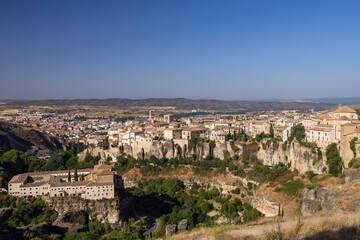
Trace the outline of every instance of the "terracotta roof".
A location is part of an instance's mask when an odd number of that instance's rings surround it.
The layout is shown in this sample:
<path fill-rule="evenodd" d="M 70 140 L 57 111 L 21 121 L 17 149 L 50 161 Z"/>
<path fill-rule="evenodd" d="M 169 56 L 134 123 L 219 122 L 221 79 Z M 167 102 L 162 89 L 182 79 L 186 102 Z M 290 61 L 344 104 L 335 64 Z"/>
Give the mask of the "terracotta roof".
<path fill-rule="evenodd" d="M 356 111 L 348 106 L 340 106 L 333 112 L 340 113 L 356 113 Z"/>
<path fill-rule="evenodd" d="M 86 185 L 89 186 L 97 186 L 110 185 L 114 185 L 114 183 L 112 182 L 92 182 Z"/>

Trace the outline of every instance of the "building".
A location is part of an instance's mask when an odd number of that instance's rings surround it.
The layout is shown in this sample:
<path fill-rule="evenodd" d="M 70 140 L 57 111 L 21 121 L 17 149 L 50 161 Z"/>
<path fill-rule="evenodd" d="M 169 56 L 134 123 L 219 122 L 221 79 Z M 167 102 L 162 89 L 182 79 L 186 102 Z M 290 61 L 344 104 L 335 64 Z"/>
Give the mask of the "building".
<path fill-rule="evenodd" d="M 182 130 L 182 138 L 185 139 L 191 139 L 195 137 L 200 137 L 200 135 L 206 132 L 206 129 L 204 128 L 186 128 Z"/>
<path fill-rule="evenodd" d="M 330 115 L 332 118 L 333 119 L 338 119 L 345 118 L 353 120 L 358 120 L 358 116 L 356 111 L 348 106 L 345 106 L 339 105 L 337 109 L 334 112 L 330 113 Z"/>
<path fill-rule="evenodd" d="M 355 143 L 355 148 L 358 158 L 360 155 L 360 125 L 358 124 L 346 124 L 348 125 L 343 125 L 341 129 L 341 137 L 339 146 L 340 148 L 340 155 L 344 163 L 345 167 L 348 167 L 348 163 L 354 158 L 354 154 L 350 147 L 350 143 L 354 138 L 358 138 L 358 139 Z"/>
<path fill-rule="evenodd" d="M 167 139 L 173 140 L 174 139 L 181 139 L 182 135 L 182 129 L 178 128 L 169 128 L 164 130 L 164 138 Z"/>
<path fill-rule="evenodd" d="M 25 173 L 14 176 L 10 181 L 8 185 L 8 191 L 10 195 L 19 196 L 19 197 L 28 196 L 38 197 L 44 195 L 52 197 L 79 196 L 85 199 L 96 200 L 105 198 L 106 199 L 114 198 L 115 194 L 115 189 L 123 187 L 122 178 L 112 171 L 110 166 L 103 164 L 101 165 L 97 165 L 92 169 L 81 169 L 77 170 L 78 177 L 79 181 L 74 181 L 74 176 L 75 174 L 73 170 L 70 173 L 70 181 L 68 181 L 69 175 L 69 170 Z"/>

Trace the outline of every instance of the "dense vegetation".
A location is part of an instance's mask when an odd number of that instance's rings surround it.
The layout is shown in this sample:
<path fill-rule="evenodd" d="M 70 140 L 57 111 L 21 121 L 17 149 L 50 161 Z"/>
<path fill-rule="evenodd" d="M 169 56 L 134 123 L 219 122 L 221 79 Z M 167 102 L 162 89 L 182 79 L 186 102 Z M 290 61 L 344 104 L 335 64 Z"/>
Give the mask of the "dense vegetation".
<path fill-rule="evenodd" d="M 61 151 L 58 153 L 54 155 L 50 156 L 46 163 L 40 170 L 47 171 L 61 170 L 68 169 L 73 169 L 79 167 L 83 167 L 85 166 L 90 167 L 94 165 L 98 162 L 100 158 L 93 158 L 90 154 L 86 154 L 85 160 L 80 162 L 79 161 L 77 155 L 79 153 L 83 151 L 88 147 L 84 145 L 76 146 L 72 143 L 70 150 L 65 151 Z"/>
<path fill-rule="evenodd" d="M 304 126 L 300 123 L 292 127 L 290 131 L 290 136 L 288 138 L 288 142 L 291 143 L 293 139 L 296 139 L 299 143 L 303 141 L 305 139 L 306 135 Z"/>
<path fill-rule="evenodd" d="M 40 170 L 43 164 L 43 163 L 40 159 L 30 156 L 23 152 L 14 149 L 4 153 L 0 158 L 0 162 L 2 167 L 6 169 L 6 171 L 10 172 L 15 174 Z"/>
<path fill-rule="evenodd" d="M 343 167 L 343 163 L 338 149 L 336 143 L 332 143 L 327 147 L 326 152 L 327 164 L 329 167 L 329 173 L 334 176 L 337 177 L 342 171 Z"/>
<path fill-rule="evenodd" d="M 149 214 L 156 217 L 160 216 L 162 224 L 162 229 L 158 235 L 160 236 L 164 234 L 164 227 L 168 224 L 178 224 L 183 219 L 189 220 L 189 230 L 199 225 L 211 226 L 217 217 L 210 217 L 206 214 L 215 209 L 219 212 L 225 217 L 236 222 L 241 223 L 239 212 L 242 212 L 244 223 L 253 220 L 261 215 L 256 209 L 252 208 L 250 204 L 241 202 L 241 200 L 230 195 L 224 195 L 220 193 L 218 189 L 205 189 L 195 183 L 191 189 L 186 189 L 182 181 L 175 179 L 164 179 L 160 178 L 155 180 L 151 179 L 140 183 L 138 187 L 129 189 L 129 190 L 135 197 L 135 204 L 137 212 L 143 214 Z M 220 207 L 217 209 L 214 208 L 212 202 L 220 203 Z M 162 200 L 162 204 L 158 203 Z"/>
<path fill-rule="evenodd" d="M 48 207 L 44 200 L 37 199 L 35 198 L 31 198 L 30 202 L 26 202 L 21 198 L 16 197 L 7 195 L 0 192 L 0 208 L 4 208 L 9 207 L 14 208 L 13 214 L 8 220 L 8 225 L 15 227 L 21 227 L 30 224 L 36 224 L 44 222 L 48 222 L 52 223 L 57 218 L 57 214 L 52 210 Z"/>

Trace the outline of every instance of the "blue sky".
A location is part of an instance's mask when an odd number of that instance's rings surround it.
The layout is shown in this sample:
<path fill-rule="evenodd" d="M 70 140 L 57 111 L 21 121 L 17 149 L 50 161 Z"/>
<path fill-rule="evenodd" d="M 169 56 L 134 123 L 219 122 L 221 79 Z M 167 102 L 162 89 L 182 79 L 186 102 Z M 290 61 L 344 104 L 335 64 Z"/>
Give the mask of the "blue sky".
<path fill-rule="evenodd" d="M 179 0 L 79 1 L 31 1 L 1 0 L 0 5 L 0 99 L 95 98 L 113 98 L 184 97 L 194 99 L 206 98 L 231 100 L 256 99 L 285 99 L 335 97 L 358 97 L 360 88 L 360 1 L 303 0 L 295 1 L 256 0 L 244 1 Z"/>

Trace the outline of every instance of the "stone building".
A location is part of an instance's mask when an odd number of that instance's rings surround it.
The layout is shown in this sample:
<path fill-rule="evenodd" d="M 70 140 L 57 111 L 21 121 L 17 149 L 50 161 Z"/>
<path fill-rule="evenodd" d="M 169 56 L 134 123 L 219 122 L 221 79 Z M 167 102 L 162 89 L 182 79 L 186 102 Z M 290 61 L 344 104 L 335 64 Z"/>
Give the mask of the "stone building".
<path fill-rule="evenodd" d="M 77 170 L 78 177 L 79 181 L 74 181 L 74 171 L 70 171 L 70 181 L 68 181 L 69 175 L 69 170 L 41 172 L 35 172 L 20 174 L 13 177 L 8 184 L 9 194 L 11 195 L 23 197 L 24 196 L 31 196 L 38 197 L 43 195 L 47 195 L 51 197 L 79 196 L 85 199 L 96 200 L 105 198 L 108 199 L 114 198 L 115 194 L 115 189 L 123 187 L 122 181 L 121 177 L 111 170 L 110 166 L 103 164 L 101 165 L 97 165 L 92 169 L 81 169 Z"/>

